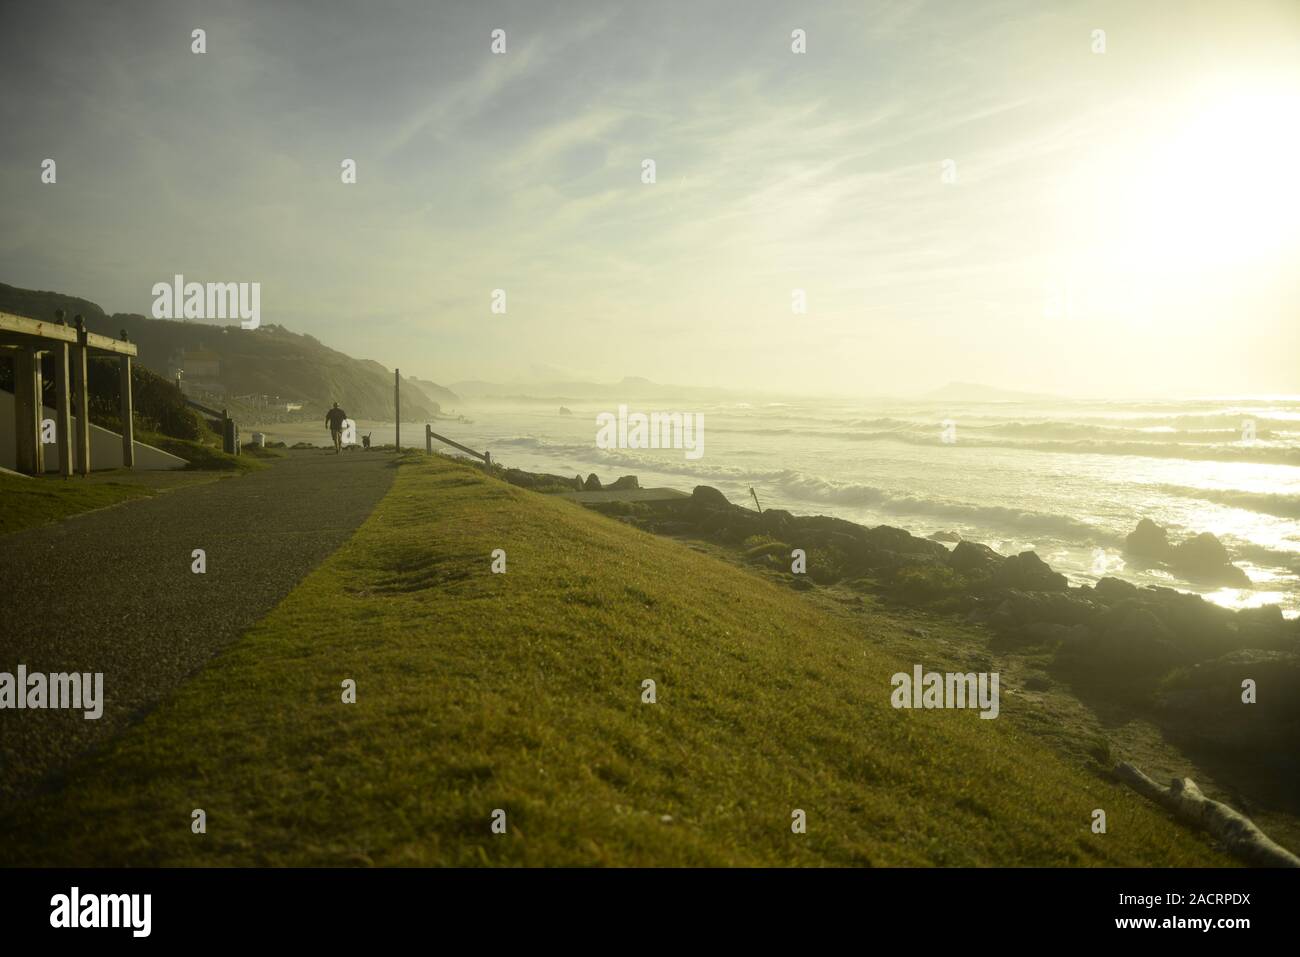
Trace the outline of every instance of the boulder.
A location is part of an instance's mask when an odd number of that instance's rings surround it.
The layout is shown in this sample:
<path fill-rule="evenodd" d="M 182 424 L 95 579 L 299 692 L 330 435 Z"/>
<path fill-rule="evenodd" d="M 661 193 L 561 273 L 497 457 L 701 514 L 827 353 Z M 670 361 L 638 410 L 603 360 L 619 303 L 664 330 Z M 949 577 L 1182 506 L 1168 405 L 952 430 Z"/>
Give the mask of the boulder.
<path fill-rule="evenodd" d="M 1214 534 L 1203 532 L 1175 546 L 1170 543 L 1165 529 L 1148 519 L 1142 519 L 1134 531 L 1127 536 L 1124 549 L 1126 554 L 1142 561 L 1163 565 L 1184 579 L 1214 585 L 1244 588 L 1252 586 L 1249 577 L 1239 568 L 1233 565 L 1227 550 Z"/>
<path fill-rule="evenodd" d="M 1246 755 L 1274 773 L 1294 776 L 1300 769 L 1296 756 L 1300 753 L 1300 655 L 1293 651 L 1240 650 L 1175 671 L 1162 685 L 1157 700 L 1162 715 L 1184 735 L 1231 752 L 1237 760 Z M 1259 705 L 1243 704 L 1243 683 L 1248 679 L 1256 683 Z"/>
<path fill-rule="evenodd" d="M 1173 548 L 1168 559 L 1169 567 L 1186 579 L 1243 588 L 1250 587 L 1250 580 L 1243 570 L 1231 564 L 1229 553 L 1215 535 L 1203 532 Z"/>
<path fill-rule="evenodd" d="M 691 498 L 692 507 L 710 509 L 732 509 L 732 505 L 718 489 L 702 485 L 694 487 Z"/>
<path fill-rule="evenodd" d="M 848 523 L 843 523 L 851 526 L 853 533 L 861 535 L 865 541 L 874 548 L 902 554 L 915 555 L 925 555 L 947 559 L 948 549 L 939 543 L 914 536 L 902 529 L 884 525 L 864 530 L 859 526 Z"/>
<path fill-rule="evenodd" d="M 535 483 L 535 479 L 531 473 L 515 468 L 508 468 L 502 473 L 502 477 L 510 484 L 526 488 L 532 488 Z"/>
<path fill-rule="evenodd" d="M 1156 562 L 1167 561 L 1172 548 L 1164 528 L 1150 520 L 1145 518 L 1140 520 L 1135 530 L 1126 537 L 1124 551 L 1131 556 Z"/>
<path fill-rule="evenodd" d="M 640 488 L 637 476 L 633 475 L 619 477 L 615 482 L 605 487 L 609 490 L 621 491 L 622 490 L 632 490 Z"/>
<path fill-rule="evenodd" d="M 791 526 L 794 517 L 787 511 L 779 509 L 768 509 L 760 515 L 760 525 L 765 533 L 776 536 L 784 536 Z"/>
<path fill-rule="evenodd" d="M 986 545 L 968 541 L 960 541 L 947 558 L 947 564 L 955 571 L 965 573 L 982 571 L 991 573 L 1005 561 L 1005 558 Z"/>
<path fill-rule="evenodd" d="M 1037 622 L 1042 622 L 1070 626 L 1087 623 L 1097 617 L 1100 608 L 1085 598 L 1064 591 L 1012 591 L 996 608 L 991 622 L 996 626 L 1019 626 Z"/>
<path fill-rule="evenodd" d="M 1026 591 L 1060 591 L 1069 589 L 1068 582 L 1064 575 L 1054 571 L 1032 551 L 1027 551 L 1005 559 L 994 571 L 990 583 L 995 587 L 1011 588 Z"/>
<path fill-rule="evenodd" d="M 1170 630 L 1149 610 L 1132 601 L 1108 609 L 1083 640 L 1066 640 L 1058 647 L 1054 665 L 1074 680 L 1083 680 L 1112 696 L 1142 698 L 1149 693 L 1159 678 L 1174 668 L 1189 661 L 1188 653 Z"/>
<path fill-rule="evenodd" d="M 1136 585 L 1113 577 L 1102 577 L 1094 587 L 1094 593 L 1099 600 L 1107 604 L 1111 604 L 1120 601 L 1135 598 L 1138 594 L 1139 590 Z"/>
<path fill-rule="evenodd" d="M 583 484 L 583 490 L 588 491 L 598 491 L 602 489 L 601 483 L 598 477 L 595 473 L 591 473 L 587 478 Z"/>
<path fill-rule="evenodd" d="M 930 540 L 941 542 L 956 543 L 963 540 L 961 535 L 954 531 L 938 531 L 926 537 Z"/>

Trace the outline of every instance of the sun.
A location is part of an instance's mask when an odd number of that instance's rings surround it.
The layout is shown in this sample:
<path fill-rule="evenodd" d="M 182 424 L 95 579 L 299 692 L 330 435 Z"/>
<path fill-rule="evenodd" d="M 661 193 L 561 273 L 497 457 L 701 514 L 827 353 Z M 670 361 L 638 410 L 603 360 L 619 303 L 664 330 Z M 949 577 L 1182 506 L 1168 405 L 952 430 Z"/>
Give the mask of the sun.
<path fill-rule="evenodd" d="M 1229 270 L 1300 252 L 1300 89 L 1262 86 L 1217 94 L 1197 103 L 1191 116 L 1139 160 L 1128 196 L 1126 246 L 1143 266 L 1159 271 Z"/>

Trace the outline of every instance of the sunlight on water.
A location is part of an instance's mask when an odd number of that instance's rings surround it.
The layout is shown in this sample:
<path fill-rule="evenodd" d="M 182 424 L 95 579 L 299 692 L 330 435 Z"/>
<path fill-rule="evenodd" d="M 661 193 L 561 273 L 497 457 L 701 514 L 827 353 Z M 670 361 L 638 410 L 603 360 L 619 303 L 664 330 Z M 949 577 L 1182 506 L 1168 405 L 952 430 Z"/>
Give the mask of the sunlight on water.
<path fill-rule="evenodd" d="M 752 486 L 765 506 L 901 527 L 921 536 L 948 530 L 1006 553 L 1034 550 L 1076 583 L 1091 583 L 1108 574 L 1199 593 L 1229 608 L 1279 603 L 1290 617 L 1300 613 L 1300 397 L 1279 397 L 1132 403 L 1050 401 L 1042 404 L 818 401 L 695 403 L 663 399 L 632 404 L 646 411 L 687 410 L 705 415 L 705 454 L 694 462 L 673 449 L 596 448 L 595 416 L 630 400 L 617 394 L 604 401 L 563 399 L 573 415 L 559 416 L 560 399 L 482 401 L 466 411 L 474 424 L 446 422 L 443 431 L 511 466 L 569 476 L 595 472 L 604 480 L 636 473 L 643 486 L 717 486 L 733 501 L 749 505 Z M 1124 539 L 1144 517 L 1166 527 L 1173 543 L 1205 531 L 1216 535 L 1258 588 L 1248 590 L 1208 587 L 1125 561 Z M 392 441 L 392 426 L 366 424 L 377 442 Z M 293 428 L 270 426 L 265 430 L 294 442 Z M 422 423 L 403 427 L 409 437 L 422 442 Z M 943 441 L 943 422 L 952 423 L 953 442 Z"/>

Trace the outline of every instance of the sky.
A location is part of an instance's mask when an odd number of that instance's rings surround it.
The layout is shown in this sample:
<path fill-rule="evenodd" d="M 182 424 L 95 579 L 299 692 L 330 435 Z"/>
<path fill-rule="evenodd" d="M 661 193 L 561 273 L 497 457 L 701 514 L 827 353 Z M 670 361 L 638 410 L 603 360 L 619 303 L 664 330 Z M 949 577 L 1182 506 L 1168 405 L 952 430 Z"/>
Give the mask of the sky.
<path fill-rule="evenodd" d="M 151 313 L 154 284 L 180 273 L 193 282 L 260 282 L 262 319 L 436 382 L 566 376 L 606 382 L 641 375 L 661 382 L 790 394 L 916 394 L 954 380 L 1029 391 L 1100 397 L 1300 392 L 1300 4 L 1290 0 L 1099 2 L 708 2 L 372 2 L 3 4 L 0 22 L 0 281 L 83 296 L 112 311 Z M 40 181 L 45 158 L 56 160 L 56 183 Z M 342 183 L 343 160 L 356 161 L 356 183 Z M 191 52 L 196 28 L 206 31 L 206 53 Z M 494 289 L 505 290 L 505 314 L 491 311 Z M 505 53 L 492 53 L 492 31 L 505 31 Z M 643 182 L 643 161 L 654 160 L 655 182 Z M 791 50 L 801 29 L 807 52 Z"/>

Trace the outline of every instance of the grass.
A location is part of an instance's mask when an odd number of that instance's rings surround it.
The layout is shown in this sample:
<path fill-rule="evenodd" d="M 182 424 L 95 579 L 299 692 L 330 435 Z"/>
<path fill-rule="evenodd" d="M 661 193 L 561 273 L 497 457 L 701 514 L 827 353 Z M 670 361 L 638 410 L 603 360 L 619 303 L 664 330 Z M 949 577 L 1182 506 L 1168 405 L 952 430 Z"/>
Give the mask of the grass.
<path fill-rule="evenodd" d="M 157 433 L 137 433 L 137 440 L 184 459 L 189 463 L 187 467 L 192 470 L 227 471 L 247 472 L 266 467 L 259 459 L 273 456 L 231 455 L 210 444 L 167 436 Z"/>
<path fill-rule="evenodd" d="M 0 474 L 0 535 L 61 520 L 77 514 L 156 494 L 161 488 L 143 484 L 136 472 L 120 469 L 120 480 L 98 481 L 100 473 L 92 473 L 93 482 L 76 477 L 66 480 L 56 476 L 24 477 Z M 280 458 L 281 454 L 272 450 L 263 450 L 237 457 L 206 444 L 148 432 L 136 432 L 137 440 L 183 458 L 188 462 L 187 471 L 226 472 L 245 472 L 267 467 L 261 459 Z M 188 479 L 168 485 L 191 484 Z"/>
<path fill-rule="evenodd" d="M 128 482 L 90 483 L 51 477 L 23 477 L 0 474 L 0 535 L 60 520 L 79 513 L 155 494 L 153 489 Z"/>
<path fill-rule="evenodd" d="M 988 722 L 973 711 L 899 711 L 890 707 L 890 676 L 916 662 L 884 650 L 902 641 L 903 624 L 884 617 L 866 629 L 753 572 L 552 498 L 513 487 L 440 456 L 407 455 L 392 489 L 357 534 L 235 645 L 163 705 L 70 775 L 62 787 L 0 818 L 0 861 L 52 865 L 1213 865 L 1230 863 L 1201 836 L 1023 729 L 1022 700 L 1004 694 L 1001 718 Z M 1108 834 L 1089 831 L 1094 808 L 1106 809 Z M 193 808 L 207 812 L 207 834 L 190 833 Z M 492 551 L 506 550 L 508 572 L 491 574 Z M 792 810 L 807 812 L 807 834 L 791 833 Z M 356 680 L 357 703 L 341 703 L 343 679 Z M 657 682 L 657 704 L 641 703 L 644 679 Z M 506 811 L 508 833 L 491 834 L 491 815 Z"/>

